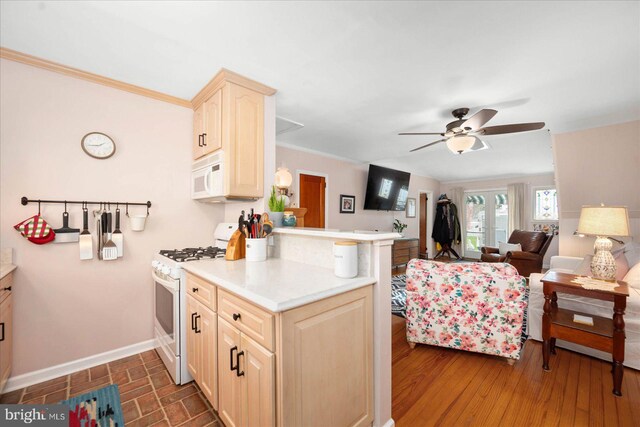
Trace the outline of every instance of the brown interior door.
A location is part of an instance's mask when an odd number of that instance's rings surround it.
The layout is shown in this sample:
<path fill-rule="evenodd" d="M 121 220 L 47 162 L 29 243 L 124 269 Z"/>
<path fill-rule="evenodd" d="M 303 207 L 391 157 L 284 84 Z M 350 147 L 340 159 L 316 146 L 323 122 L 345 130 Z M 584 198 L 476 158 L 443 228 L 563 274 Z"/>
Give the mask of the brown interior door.
<path fill-rule="evenodd" d="M 307 212 L 304 218 L 304 223 L 305 227 L 321 228 L 325 228 L 325 195 L 326 183 L 324 177 L 312 175 L 300 174 L 300 189 L 299 200 L 301 208 L 307 208 Z"/>
<path fill-rule="evenodd" d="M 427 246 L 427 204 L 428 198 L 426 193 L 420 193 L 419 210 L 419 251 L 419 259 L 428 259 Z"/>

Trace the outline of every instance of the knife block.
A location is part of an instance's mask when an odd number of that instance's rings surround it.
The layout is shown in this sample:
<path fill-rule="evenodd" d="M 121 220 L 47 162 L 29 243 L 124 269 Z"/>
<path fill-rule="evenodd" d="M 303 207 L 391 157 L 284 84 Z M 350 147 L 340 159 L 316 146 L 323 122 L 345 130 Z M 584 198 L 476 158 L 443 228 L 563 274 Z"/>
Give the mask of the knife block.
<path fill-rule="evenodd" d="M 245 258 L 245 235 L 238 230 L 236 230 L 231 237 L 227 246 L 226 250 L 225 259 L 230 261 L 237 260 Z"/>

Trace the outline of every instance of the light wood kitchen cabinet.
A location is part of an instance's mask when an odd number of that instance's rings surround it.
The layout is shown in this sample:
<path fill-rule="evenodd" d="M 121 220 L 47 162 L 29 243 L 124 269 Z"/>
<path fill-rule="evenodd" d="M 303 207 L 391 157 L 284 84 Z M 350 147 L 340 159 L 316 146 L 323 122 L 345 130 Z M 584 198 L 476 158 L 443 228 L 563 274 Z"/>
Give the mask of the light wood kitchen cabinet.
<path fill-rule="evenodd" d="M 224 196 L 231 198 L 263 198 L 264 144 L 264 96 L 274 95 L 275 90 L 229 71 L 223 69 L 192 100 L 194 111 L 194 126 L 193 156 L 195 160 L 221 149 L 224 153 Z"/>
<path fill-rule="evenodd" d="M 0 283 L 0 392 L 1 394 L 10 375 L 12 364 L 12 346 L 13 342 L 12 337 L 12 295 L 11 288 L 13 280 L 13 273 L 11 272 L 3 278 Z"/>
<path fill-rule="evenodd" d="M 275 426 L 275 356 L 241 332 L 236 327 L 220 317 L 218 325 L 219 353 L 218 365 L 220 402 L 219 400 L 219 415 L 226 426 Z"/>
<path fill-rule="evenodd" d="M 197 108 L 194 111 L 194 127 L 193 158 L 197 159 L 218 150 L 222 148 L 222 87 Z"/>
<path fill-rule="evenodd" d="M 203 288 L 193 276 L 187 275 L 187 286 L 190 286 L 186 304 L 186 321 L 189 326 L 187 333 L 187 368 L 214 409 L 218 409 L 218 394 L 216 361 L 217 357 L 217 315 L 212 309 L 196 299 L 193 295 L 198 294 L 198 290 Z M 195 285 L 199 284 L 200 288 Z"/>
<path fill-rule="evenodd" d="M 281 313 L 281 336 L 279 350 L 279 380 L 278 395 L 281 406 L 279 410 L 279 426 L 369 426 L 373 420 L 373 363 L 372 288 L 368 286 Z"/>

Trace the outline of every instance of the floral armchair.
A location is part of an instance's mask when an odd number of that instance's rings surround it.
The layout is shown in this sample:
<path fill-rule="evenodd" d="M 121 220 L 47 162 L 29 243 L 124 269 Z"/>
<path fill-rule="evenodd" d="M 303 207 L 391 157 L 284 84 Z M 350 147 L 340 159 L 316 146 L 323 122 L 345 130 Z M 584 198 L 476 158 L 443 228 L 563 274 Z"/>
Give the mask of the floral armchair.
<path fill-rule="evenodd" d="M 517 270 L 511 265 L 503 263 L 443 263 L 415 259 L 409 262 L 406 274 L 407 309 L 406 314 L 407 325 L 406 330 L 408 344 L 414 349 L 416 343 L 433 345 L 494 355 L 516 360 L 520 357 L 524 318 L 528 299 L 526 279 L 518 274 Z"/>

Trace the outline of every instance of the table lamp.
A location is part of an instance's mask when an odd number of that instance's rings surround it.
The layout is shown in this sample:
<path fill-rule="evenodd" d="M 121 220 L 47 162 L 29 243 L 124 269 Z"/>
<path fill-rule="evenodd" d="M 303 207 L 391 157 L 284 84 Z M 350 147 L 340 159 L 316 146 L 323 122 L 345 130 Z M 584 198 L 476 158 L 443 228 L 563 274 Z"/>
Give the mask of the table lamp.
<path fill-rule="evenodd" d="M 587 235 L 592 235 L 597 237 L 594 245 L 595 253 L 590 265 L 593 278 L 610 281 L 615 281 L 616 271 L 616 263 L 614 258 L 610 251 L 612 247 L 612 242 L 605 236 L 619 236 L 623 237 L 629 235 L 629 224 L 627 207 L 621 206 L 605 206 L 602 204 L 599 206 L 582 206 L 577 233 Z"/>

